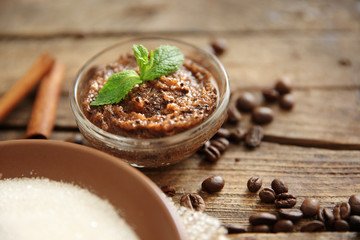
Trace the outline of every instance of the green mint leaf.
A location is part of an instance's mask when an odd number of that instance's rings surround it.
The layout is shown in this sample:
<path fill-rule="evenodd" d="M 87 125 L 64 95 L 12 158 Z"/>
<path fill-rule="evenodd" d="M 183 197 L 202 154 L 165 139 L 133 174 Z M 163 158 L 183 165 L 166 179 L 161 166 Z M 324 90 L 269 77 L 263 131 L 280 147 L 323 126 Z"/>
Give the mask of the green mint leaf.
<path fill-rule="evenodd" d="M 178 48 L 173 46 L 165 45 L 161 45 L 163 46 L 158 47 L 154 52 L 150 54 L 150 59 L 148 63 L 144 69 L 140 68 L 140 72 L 141 80 L 146 81 L 152 80 L 158 78 L 162 76 L 166 76 L 169 74 L 174 72 L 179 69 L 182 64 L 183 64 L 184 56 Z"/>
<path fill-rule="evenodd" d="M 99 92 L 95 99 L 91 104 L 96 106 L 101 105 L 117 103 L 124 99 L 126 95 L 130 92 L 133 87 L 138 84 L 140 84 L 144 81 L 141 81 L 139 75 L 135 71 L 131 70 L 125 70 L 125 71 L 118 73 L 113 74 L 107 81 L 103 87 Z"/>

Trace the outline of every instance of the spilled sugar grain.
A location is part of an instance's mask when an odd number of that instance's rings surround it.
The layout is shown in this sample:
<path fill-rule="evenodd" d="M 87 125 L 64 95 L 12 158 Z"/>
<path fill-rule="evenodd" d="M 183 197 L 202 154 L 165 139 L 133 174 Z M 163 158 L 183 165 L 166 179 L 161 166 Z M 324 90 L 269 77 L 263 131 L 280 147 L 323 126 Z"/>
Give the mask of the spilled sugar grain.
<path fill-rule="evenodd" d="M 127 239 L 131 240 L 139 239 L 133 231 L 122 218 L 120 218 L 113 206 L 108 202 L 91 193 L 87 190 L 70 184 L 58 182 L 47 179 L 24 178 L 18 179 L 6 179 L 0 181 L 0 240 L 13 240 L 50 239 L 54 240 L 67 239 L 84 239 L 88 240 L 95 239 Z"/>

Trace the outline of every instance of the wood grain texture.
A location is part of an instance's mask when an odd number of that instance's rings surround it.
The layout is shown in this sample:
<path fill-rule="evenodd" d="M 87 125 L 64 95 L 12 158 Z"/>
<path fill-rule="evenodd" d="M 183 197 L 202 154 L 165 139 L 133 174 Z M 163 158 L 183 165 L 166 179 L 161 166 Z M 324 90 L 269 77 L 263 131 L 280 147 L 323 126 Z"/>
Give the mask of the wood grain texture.
<path fill-rule="evenodd" d="M 189 32 L 193 33 L 215 31 L 219 32 L 256 31 L 313 30 L 360 30 L 360 20 L 359 4 L 357 0 L 332 1 L 310 0 L 302 1 L 262 0 L 255 2 L 248 0 L 243 1 L 233 0 L 206 0 L 192 1 L 177 0 L 173 1 L 159 0 L 148 1 L 144 0 L 125 0 L 121 1 L 107 0 L 102 1 L 94 0 L 82 0 L 78 1 L 66 0 L 61 1 L 21 0 L 1 0 L 0 5 L 0 34 L 4 36 L 47 36 L 69 34 L 113 34 L 157 32 Z"/>

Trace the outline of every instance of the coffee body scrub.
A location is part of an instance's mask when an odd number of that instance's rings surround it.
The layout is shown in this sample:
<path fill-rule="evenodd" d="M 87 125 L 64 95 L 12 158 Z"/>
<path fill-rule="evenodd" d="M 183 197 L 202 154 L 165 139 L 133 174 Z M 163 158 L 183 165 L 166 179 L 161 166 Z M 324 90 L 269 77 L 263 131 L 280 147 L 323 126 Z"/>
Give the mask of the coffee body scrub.
<path fill-rule="evenodd" d="M 178 70 L 168 75 L 134 86 L 124 99 L 117 103 L 98 106 L 91 105 L 97 95 L 112 74 L 121 72 L 127 70 L 135 70 L 139 75 L 139 67 L 134 55 L 129 53 L 121 55 L 118 60 L 103 67 L 97 69 L 89 81 L 86 92 L 82 100 L 82 109 L 86 117 L 94 124 L 105 131 L 121 136 L 135 138 L 156 138 L 170 136 L 187 130 L 201 123 L 216 109 L 218 99 L 216 87 L 212 84 L 211 75 L 206 69 L 189 59 L 184 59 L 182 66 L 180 66 Z"/>

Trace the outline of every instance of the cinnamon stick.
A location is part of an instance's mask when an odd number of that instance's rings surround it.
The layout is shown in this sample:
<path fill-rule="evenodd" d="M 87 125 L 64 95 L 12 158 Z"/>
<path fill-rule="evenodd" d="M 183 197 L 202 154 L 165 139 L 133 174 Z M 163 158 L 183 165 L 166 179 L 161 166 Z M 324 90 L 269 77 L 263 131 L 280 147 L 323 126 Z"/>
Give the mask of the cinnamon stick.
<path fill-rule="evenodd" d="M 10 89 L 0 100 L 0 123 L 4 119 L 7 114 L 31 91 L 42 78 L 50 69 L 54 63 L 54 59 L 50 55 L 46 54 L 42 54 L 37 60 L 30 68 Z"/>
<path fill-rule="evenodd" d="M 56 112 L 59 98 L 61 91 L 62 80 L 64 79 L 65 71 L 64 65 L 56 61 L 55 63 L 50 71 L 44 78 L 41 82 L 39 86 L 28 125 L 26 134 L 26 138 L 30 138 L 45 139 L 49 138 L 51 133 L 53 129 L 56 116 Z"/>

